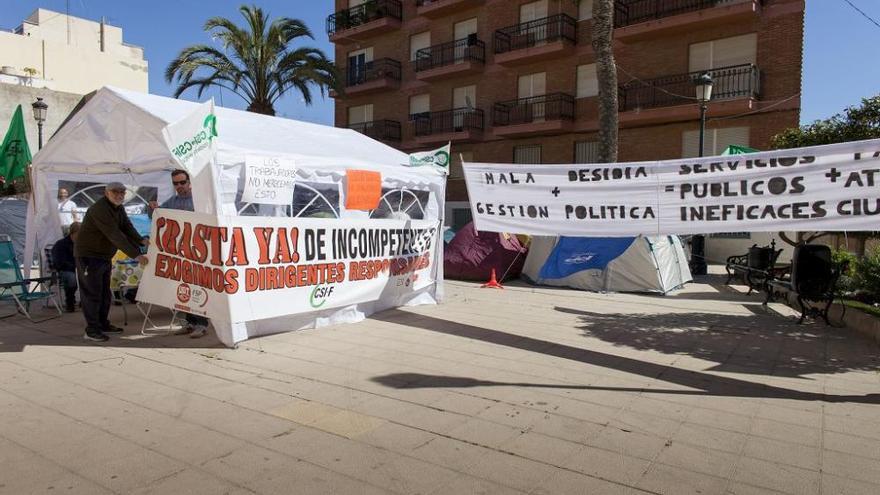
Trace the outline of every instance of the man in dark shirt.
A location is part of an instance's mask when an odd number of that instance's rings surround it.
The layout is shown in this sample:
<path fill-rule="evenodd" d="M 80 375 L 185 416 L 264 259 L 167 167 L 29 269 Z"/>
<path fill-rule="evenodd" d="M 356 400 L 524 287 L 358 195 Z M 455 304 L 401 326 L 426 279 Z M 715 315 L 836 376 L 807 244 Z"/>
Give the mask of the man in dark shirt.
<path fill-rule="evenodd" d="M 84 339 L 101 342 L 110 339 L 105 333 L 122 333 L 122 328 L 111 325 L 108 319 L 111 302 L 110 282 L 112 265 L 111 260 L 118 249 L 143 264 L 147 264 L 147 258 L 141 254 L 139 247 L 148 245 L 148 241 L 140 236 L 131 223 L 122 205 L 125 199 L 126 187 L 117 181 L 106 185 L 104 197 L 91 206 L 86 213 L 74 248 L 83 312 L 86 322 Z"/>
<path fill-rule="evenodd" d="M 67 312 L 75 312 L 75 297 L 77 289 L 76 263 L 74 255 L 74 244 L 77 238 L 81 225 L 79 222 L 74 222 L 69 225 L 68 235 L 64 237 L 53 245 L 51 253 L 52 261 L 55 269 L 59 275 L 60 282 L 65 294 L 65 306 Z"/>
<path fill-rule="evenodd" d="M 171 172 L 171 178 L 176 194 L 164 202 L 160 205 L 155 201 L 151 201 L 148 206 L 150 218 L 152 218 L 153 209 L 162 208 L 190 211 L 194 211 L 194 206 L 191 188 L 192 188 L 188 172 L 182 169 L 177 169 Z M 189 334 L 191 338 L 198 338 L 203 337 L 207 333 L 209 321 L 207 317 L 186 313 L 185 317 L 187 324 L 179 334 Z"/>

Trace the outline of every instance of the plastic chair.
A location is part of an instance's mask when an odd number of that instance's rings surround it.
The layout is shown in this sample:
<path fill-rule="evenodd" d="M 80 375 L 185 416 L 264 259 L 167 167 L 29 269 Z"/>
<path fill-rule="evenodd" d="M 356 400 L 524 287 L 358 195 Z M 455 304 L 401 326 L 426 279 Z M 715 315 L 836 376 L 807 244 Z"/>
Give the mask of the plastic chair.
<path fill-rule="evenodd" d="M 23 277 L 20 265 L 16 257 L 11 239 L 7 236 L 0 236 L 0 301 L 14 301 L 17 311 L 0 317 L 5 318 L 20 313 L 24 314 L 31 322 L 36 323 L 62 316 L 62 312 L 54 293 L 51 289 L 51 285 L 58 282 L 54 276 L 34 278 L 27 278 Z M 59 314 L 35 321 L 30 312 L 31 301 L 50 300 L 54 305 Z"/>

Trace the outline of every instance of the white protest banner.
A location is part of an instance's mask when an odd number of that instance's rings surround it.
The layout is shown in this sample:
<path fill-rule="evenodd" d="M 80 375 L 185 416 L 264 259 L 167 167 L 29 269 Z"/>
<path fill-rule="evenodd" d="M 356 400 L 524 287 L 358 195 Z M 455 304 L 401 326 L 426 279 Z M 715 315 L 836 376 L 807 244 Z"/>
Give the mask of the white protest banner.
<path fill-rule="evenodd" d="M 276 157 L 248 155 L 245 160 L 245 187 L 242 194 L 242 201 L 248 203 L 283 205 L 288 205 L 292 203 L 295 182 L 296 166 L 292 159 Z"/>
<path fill-rule="evenodd" d="M 152 242 L 148 254 L 150 260 L 138 290 L 138 300 L 192 313 L 239 322 L 310 312 L 372 301 L 397 301 L 403 295 L 432 286 L 436 281 L 439 221 L 401 220 L 339 220 L 274 217 L 220 217 L 177 210 L 159 209 L 154 214 Z"/>
<path fill-rule="evenodd" d="M 213 164 L 215 160 L 217 145 L 217 119 L 215 115 L 213 99 L 200 105 L 191 113 L 178 121 L 168 124 L 162 131 L 165 142 L 179 166 L 189 172 L 196 211 L 207 212 L 216 212 L 218 203 Z"/>
<path fill-rule="evenodd" d="M 198 175 L 206 165 L 210 163 L 214 156 L 216 147 L 214 141 L 217 136 L 217 121 L 215 116 L 213 99 L 200 105 L 187 116 L 178 121 L 168 124 L 162 131 L 165 142 L 180 167 L 186 170 L 192 175 Z"/>
<path fill-rule="evenodd" d="M 748 154 L 634 163 L 554 165 L 528 165 L 465 163 L 464 170 L 474 220 L 477 230 L 545 235 L 586 236 L 617 236 L 713 233 L 721 232 L 877 230 L 880 211 L 880 139 L 805 148 Z"/>
<path fill-rule="evenodd" d="M 414 167 L 425 166 L 429 166 L 442 171 L 448 176 L 450 164 L 450 156 L 451 142 L 446 145 L 433 151 L 413 153 L 409 155 L 409 166 Z"/>

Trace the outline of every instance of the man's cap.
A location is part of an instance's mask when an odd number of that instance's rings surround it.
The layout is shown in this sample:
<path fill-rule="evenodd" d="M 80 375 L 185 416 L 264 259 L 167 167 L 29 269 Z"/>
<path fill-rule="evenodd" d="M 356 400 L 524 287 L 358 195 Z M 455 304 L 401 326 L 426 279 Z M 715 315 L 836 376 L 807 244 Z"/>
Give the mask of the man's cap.
<path fill-rule="evenodd" d="M 113 191 L 126 191 L 126 188 L 127 189 L 125 185 L 119 182 L 109 182 L 105 187 L 106 190 Z"/>

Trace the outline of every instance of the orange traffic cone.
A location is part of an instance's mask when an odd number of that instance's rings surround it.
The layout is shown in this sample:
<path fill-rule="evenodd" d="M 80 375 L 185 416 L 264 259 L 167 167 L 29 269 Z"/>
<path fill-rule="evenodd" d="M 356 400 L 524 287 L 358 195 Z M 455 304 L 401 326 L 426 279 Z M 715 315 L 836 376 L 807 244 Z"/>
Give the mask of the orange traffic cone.
<path fill-rule="evenodd" d="M 486 283 L 481 286 L 483 288 L 492 288 L 503 289 L 503 287 L 496 279 L 496 275 L 494 267 L 491 272 L 490 280 Z"/>

